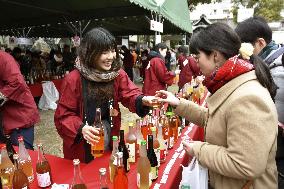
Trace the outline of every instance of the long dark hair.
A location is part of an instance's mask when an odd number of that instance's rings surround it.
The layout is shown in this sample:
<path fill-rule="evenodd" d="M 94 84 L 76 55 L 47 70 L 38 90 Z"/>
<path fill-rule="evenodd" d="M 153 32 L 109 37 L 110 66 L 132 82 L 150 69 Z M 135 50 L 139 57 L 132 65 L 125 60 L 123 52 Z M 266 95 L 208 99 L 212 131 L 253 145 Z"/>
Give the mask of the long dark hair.
<path fill-rule="evenodd" d="M 218 51 L 227 59 L 234 56 L 239 54 L 239 50 L 241 45 L 241 42 L 239 37 L 235 31 L 227 25 L 223 23 L 215 23 L 210 25 L 203 30 L 193 35 L 193 36 L 190 42 L 190 52 L 193 54 L 199 54 L 199 50 L 203 52 L 209 56 L 214 50 Z M 274 100 L 276 93 L 277 87 L 272 77 L 269 69 L 267 65 L 256 55 L 252 55 L 250 61 L 254 65 L 257 78 L 261 85 L 267 88 L 274 102 Z"/>
<path fill-rule="evenodd" d="M 78 49 L 78 53 L 80 60 L 81 63 L 90 68 L 94 67 L 94 63 L 104 51 L 109 51 L 107 50 L 115 49 L 116 53 L 116 57 L 115 61 L 119 61 L 119 55 L 115 38 L 110 32 L 105 29 L 101 27 L 98 27 L 93 29 L 86 33 L 81 41 L 80 46 Z"/>

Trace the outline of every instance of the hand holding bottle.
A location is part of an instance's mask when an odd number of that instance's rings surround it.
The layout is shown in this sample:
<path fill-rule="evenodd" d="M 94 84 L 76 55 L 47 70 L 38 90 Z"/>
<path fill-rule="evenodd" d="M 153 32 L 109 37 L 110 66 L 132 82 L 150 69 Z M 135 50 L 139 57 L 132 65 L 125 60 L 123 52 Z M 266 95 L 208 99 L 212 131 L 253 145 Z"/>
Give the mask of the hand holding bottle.
<path fill-rule="evenodd" d="M 186 152 L 191 156 L 194 156 L 193 145 L 194 145 L 194 141 L 184 141 L 186 140 L 182 141 L 183 147 Z"/>
<path fill-rule="evenodd" d="M 92 144 L 93 143 L 97 143 L 99 141 L 100 137 L 98 136 L 99 134 L 99 129 L 92 126 L 86 125 L 82 128 L 82 134 L 84 138 L 87 142 L 88 143 Z"/>
<path fill-rule="evenodd" d="M 159 97 L 159 102 L 166 102 L 173 106 L 178 106 L 180 104 L 180 100 L 176 97 L 175 96 L 175 95 L 170 92 L 163 90 L 158 91 L 156 93 L 156 97 Z"/>

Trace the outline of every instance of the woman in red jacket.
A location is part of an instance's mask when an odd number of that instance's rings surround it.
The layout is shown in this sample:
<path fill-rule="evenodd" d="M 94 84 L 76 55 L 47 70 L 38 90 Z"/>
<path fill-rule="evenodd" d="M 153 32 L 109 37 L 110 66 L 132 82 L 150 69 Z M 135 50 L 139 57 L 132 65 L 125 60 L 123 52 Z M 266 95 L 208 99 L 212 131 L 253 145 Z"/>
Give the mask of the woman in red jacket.
<path fill-rule="evenodd" d="M 165 65 L 165 58 L 167 50 L 167 46 L 163 43 L 159 43 L 154 47 L 154 51 L 150 51 L 148 58 L 149 58 L 149 62 L 148 65 L 145 70 L 145 76 L 143 88 L 143 92 L 144 94 L 154 96 L 156 91 L 162 90 L 166 90 L 166 87 L 172 85 L 175 77 L 176 73 L 179 74 L 179 71 L 175 72 L 167 71 L 167 69 Z"/>
<path fill-rule="evenodd" d="M 179 86 L 179 90 L 183 88 L 183 87 L 186 83 L 191 82 L 192 78 L 196 78 L 197 76 L 201 75 L 200 70 L 195 60 L 192 56 L 188 56 L 188 50 L 185 46 L 181 46 L 177 49 L 180 54 L 179 53 L 178 64 L 180 67 L 181 72 L 180 73 L 178 85 Z"/>
<path fill-rule="evenodd" d="M 84 162 L 90 162 L 93 158 L 90 152 L 91 147 L 89 143 L 93 143 L 98 141 L 98 130 L 92 126 L 94 122 L 96 108 L 101 108 L 101 116 L 104 127 L 105 149 L 108 149 L 111 136 L 119 134 L 121 119 L 118 102 L 120 102 L 132 112 L 136 113 L 140 116 L 145 116 L 148 112 L 147 103 L 154 97 L 147 97 L 143 95 L 139 88 L 136 87 L 126 74 L 120 67 L 120 61 L 115 38 L 106 30 L 102 28 L 94 28 L 86 34 L 82 40 L 78 51 L 79 59 L 77 63 L 76 69 L 66 76 L 63 82 L 61 90 L 62 91 L 54 119 L 57 130 L 60 135 L 63 139 L 63 149 L 64 157 L 68 159 L 73 159 L 78 158 Z M 110 107 L 112 103 L 113 109 Z"/>
<path fill-rule="evenodd" d="M 18 137 L 19 135 L 23 136 L 24 140 L 25 147 L 29 149 L 33 149 L 34 133 L 34 126 L 39 120 L 39 114 L 35 103 L 32 95 L 20 71 L 19 66 L 13 57 L 9 54 L 3 51 L 0 51 L 0 127 L 2 127 L 4 133 L 10 136 L 13 145 L 18 145 Z"/>

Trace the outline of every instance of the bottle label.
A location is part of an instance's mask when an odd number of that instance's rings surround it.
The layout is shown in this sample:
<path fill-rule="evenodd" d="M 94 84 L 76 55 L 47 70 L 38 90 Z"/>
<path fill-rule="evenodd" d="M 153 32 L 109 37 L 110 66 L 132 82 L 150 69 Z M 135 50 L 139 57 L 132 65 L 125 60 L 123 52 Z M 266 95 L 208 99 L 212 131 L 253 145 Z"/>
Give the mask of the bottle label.
<path fill-rule="evenodd" d="M 173 148 L 174 144 L 174 137 L 170 137 L 169 144 L 169 148 Z"/>
<path fill-rule="evenodd" d="M 166 150 L 160 150 L 160 161 L 164 161 L 166 158 Z M 158 157 L 159 157 L 159 156 L 158 155 Z"/>
<path fill-rule="evenodd" d="M 154 180 L 158 178 L 158 169 L 156 165 L 155 167 L 151 167 L 151 176 L 152 178 L 150 179 Z"/>
<path fill-rule="evenodd" d="M 131 163 L 135 163 L 135 145 L 137 144 L 134 143 L 132 144 L 128 144 L 129 156 L 129 162 Z"/>
<path fill-rule="evenodd" d="M 160 149 L 154 149 L 155 155 L 156 155 L 158 164 L 157 167 L 160 167 L 160 157 L 159 159 L 160 155 Z"/>
<path fill-rule="evenodd" d="M 140 188 L 140 173 L 137 173 L 137 187 Z"/>
<path fill-rule="evenodd" d="M 117 166 L 117 156 L 115 156 L 113 161 L 113 165 Z"/>
<path fill-rule="evenodd" d="M 51 181 L 49 172 L 47 172 L 42 174 L 36 173 L 37 177 L 38 185 L 41 187 L 46 187 L 50 185 L 51 185 Z"/>

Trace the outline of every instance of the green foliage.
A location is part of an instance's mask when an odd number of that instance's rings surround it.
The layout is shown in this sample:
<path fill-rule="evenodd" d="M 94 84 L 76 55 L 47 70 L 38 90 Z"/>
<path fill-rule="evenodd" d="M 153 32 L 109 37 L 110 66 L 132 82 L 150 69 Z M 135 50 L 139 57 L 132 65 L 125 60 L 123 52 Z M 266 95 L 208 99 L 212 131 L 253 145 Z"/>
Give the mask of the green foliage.
<path fill-rule="evenodd" d="M 277 21 L 281 20 L 281 17 L 280 13 L 281 11 L 284 7 L 284 1 L 282 0 L 260 0 L 262 1 L 256 0 L 232 0 L 233 4 L 234 2 L 233 12 L 232 10 L 234 17 L 234 21 L 236 21 L 237 14 L 237 10 L 239 5 L 242 5 L 248 8 L 254 8 L 254 15 L 260 16 L 264 17 L 267 21 Z"/>

